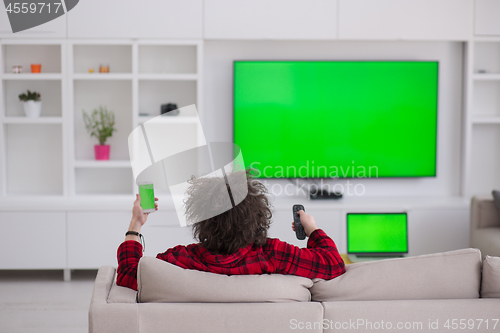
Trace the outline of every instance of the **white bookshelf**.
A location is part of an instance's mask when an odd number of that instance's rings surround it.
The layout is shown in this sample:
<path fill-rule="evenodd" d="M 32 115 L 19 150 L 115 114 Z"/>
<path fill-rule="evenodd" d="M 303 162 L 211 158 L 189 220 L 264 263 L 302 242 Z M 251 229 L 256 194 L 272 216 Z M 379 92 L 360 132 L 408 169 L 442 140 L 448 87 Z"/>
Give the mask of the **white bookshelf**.
<path fill-rule="evenodd" d="M 154 40 L 77 40 L 69 41 L 68 52 L 69 100 L 70 128 L 72 140 L 69 154 L 70 166 L 69 188 L 70 196 L 127 195 L 134 194 L 135 188 L 128 153 L 128 136 L 131 131 L 142 123 L 160 115 L 160 105 L 174 102 L 179 108 L 196 103 L 199 113 L 201 113 L 201 87 L 202 41 L 182 41 Z M 82 110 L 90 111 L 100 105 L 105 105 L 115 113 L 117 131 L 108 142 L 111 146 L 110 161 L 95 161 L 93 157 L 93 146 L 96 142 L 95 138 L 90 138 L 85 130 L 82 117 Z M 192 132 L 196 140 L 200 130 L 194 114 L 181 114 L 177 116 L 164 117 L 162 121 L 168 125 L 172 125 L 172 131 Z M 101 63 L 109 65 L 110 73 L 99 73 L 99 67 Z M 93 68 L 94 72 L 89 74 L 88 68 Z"/>
<path fill-rule="evenodd" d="M 463 142 L 464 146 L 462 174 L 462 195 L 467 196 L 489 193 L 494 189 L 500 188 L 500 69 L 500 38 L 476 37 L 465 44 L 466 53 L 465 62 L 465 83 L 464 87 L 465 103 L 464 127 Z"/>
<path fill-rule="evenodd" d="M 25 196 L 34 197 L 64 197 L 68 195 L 68 172 L 67 153 L 68 141 L 66 137 L 67 130 L 65 110 L 64 106 L 67 100 L 67 74 L 66 41 L 54 39 L 48 40 L 3 40 L 0 44 L 0 123 L 1 161 L 1 194 L 7 197 Z M 42 112 L 40 118 L 27 118 L 18 96 L 27 90 L 40 92 L 42 102 Z M 42 63 L 41 73 L 31 73 L 31 63 Z M 12 66 L 23 66 L 23 73 L 12 73 Z"/>
<path fill-rule="evenodd" d="M 135 190 L 128 152 L 128 135 L 136 127 L 160 114 L 160 104 L 175 103 L 180 107 L 195 104 L 201 114 L 202 46 L 202 41 L 194 40 L 56 39 L 14 39 L 0 41 L 0 161 L 0 195 L 15 198 L 25 196 L 36 199 L 53 198 L 70 199 L 80 197 L 88 199 L 103 197 L 113 198 L 133 195 Z M 117 130 L 107 143 L 111 145 L 110 161 L 95 161 L 93 147 L 98 141 L 90 137 L 83 126 L 82 110 L 90 111 L 102 104 L 115 112 Z M 191 133 L 195 140 L 200 140 L 197 118 L 190 113 L 161 119 L 168 125 L 172 124 L 172 130 Z M 37 118 L 27 118 L 17 95 L 28 90 L 40 92 L 43 105 L 41 117 Z M 30 63 L 42 63 L 42 73 L 30 73 Z M 110 73 L 99 73 L 100 64 L 109 64 Z M 23 66 L 23 73 L 12 73 L 12 66 Z"/>

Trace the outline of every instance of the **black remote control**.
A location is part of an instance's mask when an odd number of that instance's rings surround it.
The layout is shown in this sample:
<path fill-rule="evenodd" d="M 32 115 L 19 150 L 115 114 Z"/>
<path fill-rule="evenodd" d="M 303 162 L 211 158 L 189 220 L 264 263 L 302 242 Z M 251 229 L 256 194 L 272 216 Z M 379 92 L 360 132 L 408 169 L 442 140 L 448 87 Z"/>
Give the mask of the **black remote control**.
<path fill-rule="evenodd" d="M 302 209 L 305 213 L 305 209 L 303 205 L 297 204 L 293 205 L 292 209 L 294 222 L 294 225 L 297 239 L 302 240 L 306 239 L 306 234 L 300 220 L 300 215 L 297 213 Z"/>

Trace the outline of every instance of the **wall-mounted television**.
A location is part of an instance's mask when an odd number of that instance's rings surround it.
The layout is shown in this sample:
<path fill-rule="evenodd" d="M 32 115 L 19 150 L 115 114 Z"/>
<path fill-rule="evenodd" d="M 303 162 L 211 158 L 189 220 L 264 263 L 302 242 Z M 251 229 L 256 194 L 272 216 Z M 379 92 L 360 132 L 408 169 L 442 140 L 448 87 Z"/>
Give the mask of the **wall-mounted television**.
<path fill-rule="evenodd" d="M 251 165 L 258 171 L 257 176 L 263 178 L 365 178 L 390 177 L 436 177 L 438 94 L 438 61 L 234 61 L 234 141 L 242 150 L 246 166 Z"/>

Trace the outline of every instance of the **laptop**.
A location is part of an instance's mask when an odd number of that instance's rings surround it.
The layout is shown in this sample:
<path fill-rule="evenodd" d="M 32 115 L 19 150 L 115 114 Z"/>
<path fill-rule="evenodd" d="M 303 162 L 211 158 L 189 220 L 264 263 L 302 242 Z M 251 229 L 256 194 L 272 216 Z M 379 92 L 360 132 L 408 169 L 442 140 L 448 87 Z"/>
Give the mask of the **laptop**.
<path fill-rule="evenodd" d="M 408 236 L 407 213 L 348 213 L 346 221 L 347 237 L 347 251 L 349 259 L 353 262 L 401 257 L 408 253 Z"/>

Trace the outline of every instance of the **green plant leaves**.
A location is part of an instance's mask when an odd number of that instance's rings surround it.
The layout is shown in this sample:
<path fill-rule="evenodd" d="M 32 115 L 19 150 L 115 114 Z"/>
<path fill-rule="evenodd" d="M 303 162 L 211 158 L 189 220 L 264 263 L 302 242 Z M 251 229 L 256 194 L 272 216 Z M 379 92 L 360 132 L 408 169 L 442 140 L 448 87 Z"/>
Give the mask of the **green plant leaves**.
<path fill-rule="evenodd" d="M 31 100 L 35 101 L 39 101 L 41 96 L 39 93 L 35 92 L 30 92 L 28 89 L 26 93 L 21 94 L 18 96 L 21 101 L 27 101 Z"/>
<path fill-rule="evenodd" d="M 96 110 L 95 108 L 89 116 L 83 109 L 83 117 L 85 124 L 85 126 L 91 137 L 96 137 L 98 140 L 100 145 L 105 145 L 107 138 L 112 136 L 112 134 L 116 131 L 115 126 L 115 117 L 113 111 L 108 110 L 107 107 L 99 106 Z"/>

